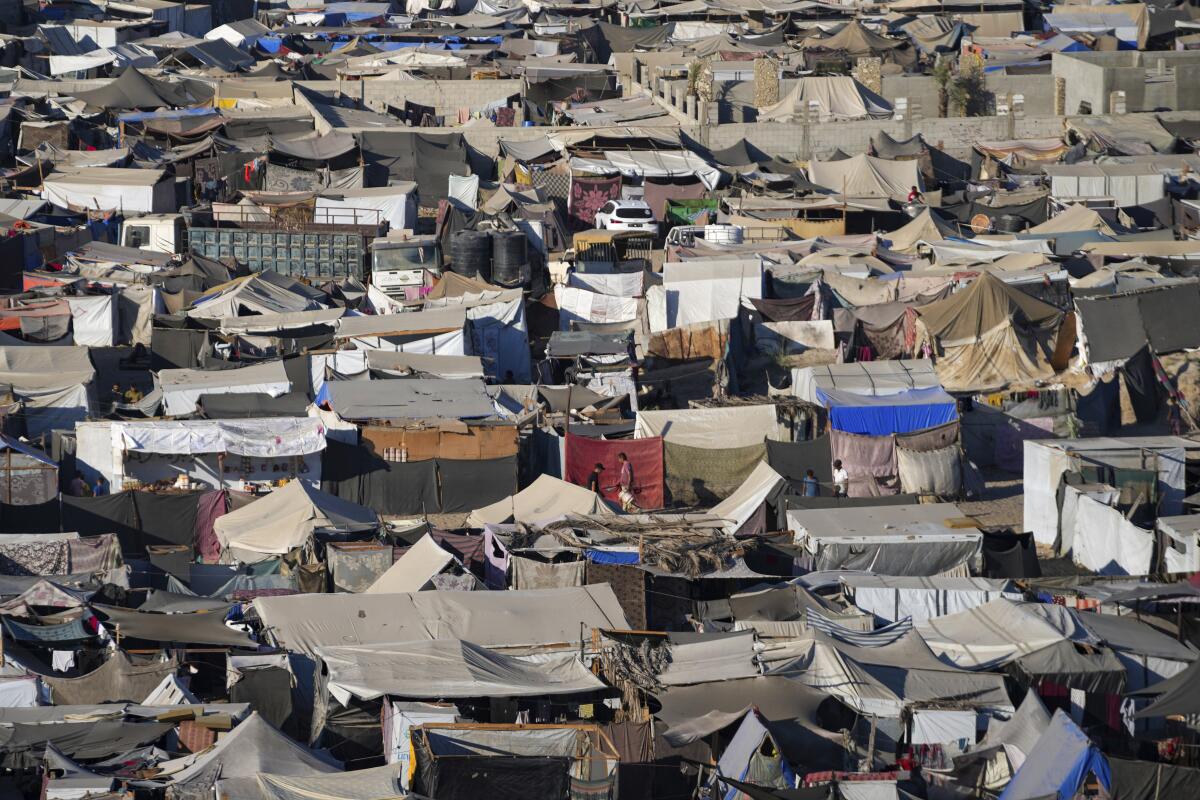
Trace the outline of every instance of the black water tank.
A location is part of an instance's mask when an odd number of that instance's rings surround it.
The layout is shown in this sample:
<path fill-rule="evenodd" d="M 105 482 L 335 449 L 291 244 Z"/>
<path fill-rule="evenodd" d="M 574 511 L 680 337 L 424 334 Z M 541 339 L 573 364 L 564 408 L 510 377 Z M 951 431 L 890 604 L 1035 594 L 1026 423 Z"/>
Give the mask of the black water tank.
<path fill-rule="evenodd" d="M 1018 233 L 1024 231 L 1027 225 L 1026 220 L 1022 217 L 1016 215 L 1006 214 L 994 219 L 993 224 L 994 230 L 998 233 Z"/>
<path fill-rule="evenodd" d="M 492 246 L 489 235 L 485 232 L 470 230 L 461 230 L 453 235 L 451 241 L 451 256 L 449 269 L 455 273 L 470 277 L 477 277 L 490 282 L 491 270 Z"/>
<path fill-rule="evenodd" d="M 507 287 L 514 287 L 522 283 L 527 272 L 528 256 L 526 235 L 520 231 L 495 231 L 492 235 L 492 263 L 493 267 L 492 280 L 496 284 Z"/>

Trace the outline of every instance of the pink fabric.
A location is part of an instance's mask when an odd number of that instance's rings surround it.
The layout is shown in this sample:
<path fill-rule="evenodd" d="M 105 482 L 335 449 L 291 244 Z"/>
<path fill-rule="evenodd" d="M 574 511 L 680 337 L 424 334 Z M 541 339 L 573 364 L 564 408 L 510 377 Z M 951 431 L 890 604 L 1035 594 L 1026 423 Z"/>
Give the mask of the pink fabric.
<path fill-rule="evenodd" d="M 894 436 L 875 437 L 851 434 L 831 429 L 829 436 L 832 459 L 841 461 L 849 477 L 848 493 L 849 497 L 860 497 L 877 496 L 897 493 L 895 486 L 898 470 L 896 461 Z"/>
<path fill-rule="evenodd" d="M 215 563 L 219 560 L 221 549 L 219 541 L 214 530 L 214 524 L 217 519 L 227 513 L 228 507 L 227 496 L 225 490 L 215 490 L 204 494 L 198 499 L 195 535 L 195 547 L 203 563 Z"/>

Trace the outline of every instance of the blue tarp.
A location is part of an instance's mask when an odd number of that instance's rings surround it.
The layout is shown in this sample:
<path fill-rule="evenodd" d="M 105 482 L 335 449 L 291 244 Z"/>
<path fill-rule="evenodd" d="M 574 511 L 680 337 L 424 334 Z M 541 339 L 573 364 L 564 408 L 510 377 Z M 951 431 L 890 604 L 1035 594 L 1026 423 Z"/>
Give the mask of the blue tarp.
<path fill-rule="evenodd" d="M 830 419 L 833 429 L 848 433 L 872 436 L 884 436 L 911 432 L 945 424 L 958 418 L 956 400 L 940 388 L 914 389 L 892 395 L 870 396 L 817 387 L 816 392 L 818 400 L 829 409 Z"/>
<path fill-rule="evenodd" d="M 639 563 L 639 554 L 635 551 L 613 551 L 589 549 L 584 552 L 588 560 L 594 563 L 601 564 L 635 565 Z"/>
<path fill-rule="evenodd" d="M 1106 758 L 1079 727 L 1061 709 L 1056 711 L 1048 727 L 1039 738 L 1034 748 L 1001 795 L 999 800 L 1034 800 L 1038 798 L 1055 797 L 1065 800 L 1072 799 L 1091 772 L 1107 791 L 1112 785 L 1110 769 Z"/>
<path fill-rule="evenodd" d="M 153 111 L 121 113 L 117 119 L 122 122 L 141 122 L 149 120 L 177 119 L 187 117 L 214 115 L 220 113 L 218 109 L 210 108 L 189 108 L 185 109 L 165 109 Z"/>
<path fill-rule="evenodd" d="M 274 53 L 279 52 L 283 45 L 283 39 L 275 35 L 259 36 L 256 43 L 258 47 L 267 52 Z"/>

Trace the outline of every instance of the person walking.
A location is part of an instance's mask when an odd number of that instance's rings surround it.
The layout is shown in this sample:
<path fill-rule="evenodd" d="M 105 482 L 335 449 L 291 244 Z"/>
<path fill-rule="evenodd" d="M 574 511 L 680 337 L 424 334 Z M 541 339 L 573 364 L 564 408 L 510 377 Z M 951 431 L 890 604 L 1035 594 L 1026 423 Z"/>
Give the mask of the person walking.
<path fill-rule="evenodd" d="M 803 496 L 808 497 L 815 497 L 820 496 L 819 483 L 813 470 L 809 469 L 803 479 Z"/>
<path fill-rule="evenodd" d="M 835 497 L 848 497 L 848 483 L 849 479 L 847 471 L 844 468 L 841 460 L 835 460 L 833 463 L 833 470 L 832 475 L 834 486 L 834 491 Z"/>
<path fill-rule="evenodd" d="M 590 474 L 587 485 L 588 490 L 598 494 L 602 494 L 601 478 L 604 468 L 602 463 L 597 462 L 594 466 L 593 470 Z"/>
<path fill-rule="evenodd" d="M 630 513 L 638 510 L 635 501 L 633 468 L 625 452 L 621 452 L 617 455 L 620 466 L 618 485 L 618 498 L 623 510 Z"/>

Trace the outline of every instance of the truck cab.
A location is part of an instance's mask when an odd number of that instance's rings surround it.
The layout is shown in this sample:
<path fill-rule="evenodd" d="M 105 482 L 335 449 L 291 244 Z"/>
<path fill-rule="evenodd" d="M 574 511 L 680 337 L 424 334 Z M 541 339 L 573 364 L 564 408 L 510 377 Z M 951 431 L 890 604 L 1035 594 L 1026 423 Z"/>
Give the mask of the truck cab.
<path fill-rule="evenodd" d="M 176 254 L 184 252 L 185 224 L 183 215 L 176 213 L 150 214 L 134 217 L 127 217 L 122 224 L 119 244 L 123 246 L 157 252 Z"/>
<path fill-rule="evenodd" d="M 434 236 L 408 236 L 402 235 L 376 239 L 371 244 L 371 284 L 389 296 L 402 299 L 416 299 L 408 296 L 430 283 L 429 278 L 441 276 L 442 254 L 440 242 Z"/>

